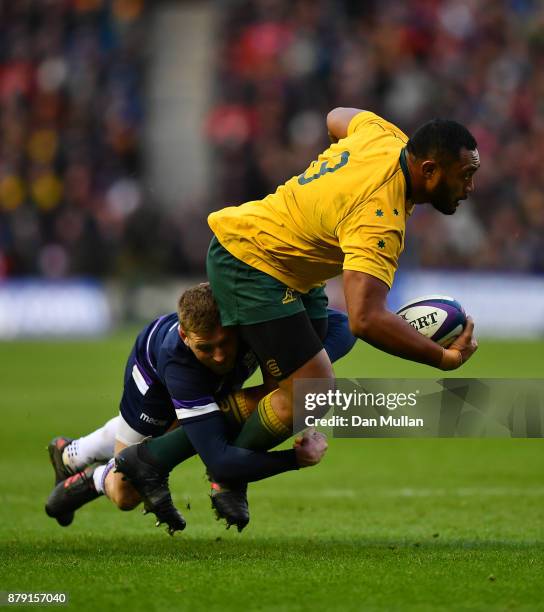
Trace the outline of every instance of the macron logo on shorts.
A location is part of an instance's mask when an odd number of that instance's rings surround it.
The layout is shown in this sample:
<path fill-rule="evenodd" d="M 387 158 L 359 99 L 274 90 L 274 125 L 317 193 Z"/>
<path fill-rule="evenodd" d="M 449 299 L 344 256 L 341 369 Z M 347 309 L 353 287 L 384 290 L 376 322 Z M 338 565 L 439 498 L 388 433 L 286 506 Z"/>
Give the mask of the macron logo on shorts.
<path fill-rule="evenodd" d="M 151 424 L 155 426 L 165 426 L 168 422 L 165 420 L 156 419 L 142 412 L 139 418 L 146 423 Z"/>

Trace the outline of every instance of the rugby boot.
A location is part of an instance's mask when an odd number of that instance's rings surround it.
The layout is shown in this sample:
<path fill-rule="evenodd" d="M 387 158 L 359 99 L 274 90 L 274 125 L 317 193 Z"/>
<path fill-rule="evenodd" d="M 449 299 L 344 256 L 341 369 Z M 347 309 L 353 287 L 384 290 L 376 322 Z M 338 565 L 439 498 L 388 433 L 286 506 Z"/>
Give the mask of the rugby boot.
<path fill-rule="evenodd" d="M 74 512 L 85 504 L 96 499 L 100 495 L 96 490 L 93 479 L 93 474 L 97 467 L 102 464 L 95 463 L 60 482 L 54 488 L 47 501 L 45 508 L 47 515 L 56 519 L 60 523 L 59 518 L 71 514 L 73 519 Z"/>
<path fill-rule="evenodd" d="M 212 480 L 210 497 L 213 509 L 218 520 L 225 519 L 228 530 L 232 525 L 236 525 L 239 533 L 246 527 L 250 520 L 247 496 L 247 484 L 243 484 L 237 486 L 218 483 Z"/>
<path fill-rule="evenodd" d="M 55 476 L 55 485 L 69 477 L 74 473 L 69 467 L 64 464 L 62 456 L 64 450 L 74 439 L 62 436 L 54 438 L 48 445 L 48 449 L 50 460 L 54 470 Z"/>
<path fill-rule="evenodd" d="M 48 444 L 48 451 L 51 463 L 53 467 L 55 476 L 55 486 L 60 482 L 64 480 L 73 474 L 72 470 L 64 464 L 62 456 L 65 448 L 71 443 L 73 439 L 61 436 L 55 438 Z M 72 523 L 74 516 L 74 512 L 69 512 L 64 515 L 55 517 L 60 526 L 67 526 Z"/>
<path fill-rule="evenodd" d="M 144 511 L 154 513 L 157 519 L 156 527 L 164 523 L 167 525 L 167 532 L 171 535 L 186 528 L 186 521 L 173 503 L 168 482 L 168 473 L 162 472 L 144 458 L 140 449 L 144 447 L 145 443 L 130 446 L 122 450 L 115 458 L 115 470 L 123 474 L 141 496 L 144 503 Z"/>

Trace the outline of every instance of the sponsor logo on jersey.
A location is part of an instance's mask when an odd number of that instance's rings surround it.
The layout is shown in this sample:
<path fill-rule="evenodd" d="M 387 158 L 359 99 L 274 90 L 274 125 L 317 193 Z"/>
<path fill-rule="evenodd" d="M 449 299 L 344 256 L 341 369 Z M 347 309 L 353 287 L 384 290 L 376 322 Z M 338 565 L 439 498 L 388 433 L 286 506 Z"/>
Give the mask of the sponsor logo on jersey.
<path fill-rule="evenodd" d="M 142 412 L 139 418 L 143 421 L 149 424 L 151 424 L 157 426 L 164 426 L 168 424 L 168 421 L 154 418 Z"/>

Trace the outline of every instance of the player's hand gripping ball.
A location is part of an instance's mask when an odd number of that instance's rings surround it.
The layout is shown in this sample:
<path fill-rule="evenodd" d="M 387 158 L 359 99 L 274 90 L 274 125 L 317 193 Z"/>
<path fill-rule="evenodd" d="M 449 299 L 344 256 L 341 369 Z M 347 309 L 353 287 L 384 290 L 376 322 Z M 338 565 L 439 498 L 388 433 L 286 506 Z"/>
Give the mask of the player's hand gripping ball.
<path fill-rule="evenodd" d="M 466 313 L 460 303 L 451 297 L 440 295 L 430 295 L 415 299 L 404 305 L 396 313 L 423 335 L 436 342 L 446 348 L 451 345 L 454 340 L 460 336 L 467 321 Z"/>

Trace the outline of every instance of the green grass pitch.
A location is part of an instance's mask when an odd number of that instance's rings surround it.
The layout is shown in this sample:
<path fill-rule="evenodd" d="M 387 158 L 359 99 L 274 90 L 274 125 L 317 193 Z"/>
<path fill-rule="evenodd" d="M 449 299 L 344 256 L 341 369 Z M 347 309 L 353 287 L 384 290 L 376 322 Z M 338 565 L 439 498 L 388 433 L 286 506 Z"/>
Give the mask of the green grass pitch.
<path fill-rule="evenodd" d="M 544 449 L 542 440 L 332 440 L 323 465 L 250 485 L 251 524 L 242 535 L 226 530 L 212 518 L 201 462 L 195 458 L 174 472 L 171 482 L 175 499 L 189 522 L 186 531 L 171 538 L 138 511 L 123 514 L 102 498 L 80 511 L 71 527 L 63 529 L 45 515 L 43 507 L 53 481 L 45 447 L 52 436 L 62 434 L 75 436 L 91 431 L 117 412 L 123 367 L 133 336 L 122 332 L 108 339 L 88 342 L 0 344 L 1 381 L 0 552 L 0 591 L 68 592 L 73 610 L 529 610 L 544 609 L 542 591 L 544 572 Z M 463 377 L 542 377 L 544 342 L 483 342 L 478 353 L 462 370 Z M 360 343 L 337 367 L 337 375 L 348 377 L 380 376 L 435 377 L 436 371 L 386 356 Z"/>

